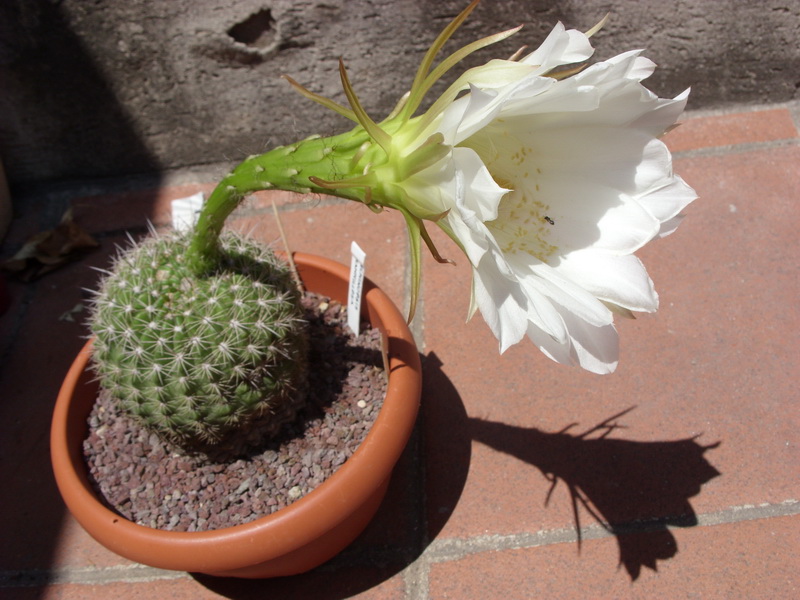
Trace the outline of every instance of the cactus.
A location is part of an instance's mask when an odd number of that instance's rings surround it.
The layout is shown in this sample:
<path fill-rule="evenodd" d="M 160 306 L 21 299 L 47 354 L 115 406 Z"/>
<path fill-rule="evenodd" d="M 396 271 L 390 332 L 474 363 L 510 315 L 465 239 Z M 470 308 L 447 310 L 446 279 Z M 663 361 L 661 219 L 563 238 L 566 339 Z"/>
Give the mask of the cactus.
<path fill-rule="evenodd" d="M 293 419 L 304 398 L 307 344 L 306 331 L 297 291 L 288 268 L 270 250 L 234 234 L 223 234 L 219 239 L 219 250 L 214 267 L 200 275 L 187 266 L 186 251 L 190 238 L 187 234 L 153 235 L 118 256 L 96 295 L 90 324 L 95 340 L 92 360 L 103 388 L 131 415 L 168 440 L 188 449 L 205 449 L 223 446 L 242 447 L 242 441 L 230 442 L 238 430 L 249 436 L 244 447 L 276 434 L 283 424 Z"/>

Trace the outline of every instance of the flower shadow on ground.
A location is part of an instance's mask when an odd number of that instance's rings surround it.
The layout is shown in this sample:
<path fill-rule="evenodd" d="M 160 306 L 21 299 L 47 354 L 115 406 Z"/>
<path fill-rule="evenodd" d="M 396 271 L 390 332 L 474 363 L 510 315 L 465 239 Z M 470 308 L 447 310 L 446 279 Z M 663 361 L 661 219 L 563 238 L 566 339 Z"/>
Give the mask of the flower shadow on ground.
<path fill-rule="evenodd" d="M 621 439 L 609 439 L 609 434 L 621 427 L 615 420 L 634 409 L 630 408 L 609 418 L 581 434 L 566 433 L 577 424 L 572 424 L 556 433 L 470 418 L 470 432 L 473 439 L 528 463 L 540 470 L 552 485 L 545 499 L 546 505 L 559 481 L 563 481 L 569 491 L 580 549 L 581 538 L 580 505 L 608 531 L 616 537 L 619 547 L 620 563 L 634 582 L 644 566 L 657 571 L 657 561 L 674 557 L 678 550 L 675 538 L 669 530 L 670 526 L 688 527 L 697 525 L 698 521 L 689 499 L 699 493 L 702 485 L 721 474 L 705 458 L 705 452 L 718 446 L 719 442 L 704 447 L 693 438 L 668 441 L 646 442 Z M 587 437 L 598 432 L 598 437 Z"/>

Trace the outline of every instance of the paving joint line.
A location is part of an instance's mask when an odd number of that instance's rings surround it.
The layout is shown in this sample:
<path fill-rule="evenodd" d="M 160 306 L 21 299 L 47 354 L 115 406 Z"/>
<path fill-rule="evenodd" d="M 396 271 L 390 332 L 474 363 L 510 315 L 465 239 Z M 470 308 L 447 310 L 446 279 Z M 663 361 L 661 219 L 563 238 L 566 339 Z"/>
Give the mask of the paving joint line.
<path fill-rule="evenodd" d="M 88 585 L 97 584 L 128 583 L 145 583 L 162 580 L 187 579 L 192 576 L 185 572 L 164 570 L 137 564 L 132 565 L 118 565 L 107 567 L 68 567 L 53 569 L 25 569 L 6 571 L 0 571 L 0 588 L 42 587 L 51 585 L 68 584 Z"/>
<path fill-rule="evenodd" d="M 726 104 L 720 106 L 694 109 L 690 108 L 682 113 L 681 118 L 681 122 L 688 120 L 693 119 L 733 115 L 743 113 L 765 112 L 775 110 L 786 109 L 790 111 L 800 107 L 800 101 L 796 100 L 784 100 L 786 101 L 766 102 L 738 102 Z"/>
<path fill-rule="evenodd" d="M 789 112 L 796 129 L 800 132 L 800 101 L 787 104 L 786 108 Z"/>
<path fill-rule="evenodd" d="M 425 552 L 403 570 L 403 581 L 405 589 L 405 597 L 409 600 L 429 600 L 429 584 L 430 564 L 432 563 Z"/>
<path fill-rule="evenodd" d="M 517 534 L 476 536 L 464 539 L 454 538 L 443 540 L 435 540 L 414 560 L 405 568 L 403 578 L 406 585 L 407 597 L 416 600 L 427 600 L 430 565 L 464 558 L 471 555 L 487 552 L 523 549 L 566 543 L 577 543 L 577 535 L 574 528 L 565 527 L 536 532 Z M 86 584 L 141 583 L 153 581 L 190 578 L 190 574 L 179 571 L 170 571 L 135 564 L 106 567 L 69 567 L 50 570 L 44 569 L 24 569 L 0 572 L 0 588 L 27 587 L 37 587 L 56 584 Z M 800 515 L 800 500 L 791 499 L 778 503 L 747 504 L 698 515 L 696 527 L 707 527 L 781 517 Z M 659 530 L 675 522 L 675 518 L 664 518 L 614 526 L 618 534 L 638 533 Z M 612 537 L 616 535 L 598 523 L 581 529 L 581 538 L 586 541 Z"/>
<path fill-rule="evenodd" d="M 426 476 L 424 454 L 423 412 L 420 406 L 412 441 L 415 445 L 413 459 L 413 484 L 415 488 L 417 500 L 414 507 L 418 519 L 420 523 L 419 536 L 416 540 L 416 557 L 403 569 L 402 576 L 405 597 L 409 600 L 428 600 L 429 594 L 428 579 L 429 563 L 424 550 L 429 542 L 427 533 L 428 527 L 426 516 L 427 498 L 425 491 Z M 425 348 L 424 329 L 425 307 L 424 299 L 425 285 L 424 273 L 420 273 L 420 278 L 415 315 L 409 326 L 424 368 L 424 352 Z M 403 308 L 407 314 L 413 283 L 413 269 L 410 257 L 410 253 L 407 249 L 404 253 L 404 291 Z"/>
<path fill-rule="evenodd" d="M 599 523 L 581 528 L 581 540 L 593 540 L 634 533 L 645 533 L 670 528 L 708 527 L 757 520 L 796 515 L 800 514 L 800 500 L 787 500 L 778 504 L 768 503 L 732 507 L 719 511 L 697 515 L 697 522 L 686 526 L 676 525 L 679 519 L 669 517 L 615 525 L 611 531 Z M 433 542 L 424 553 L 431 563 L 443 562 L 460 559 L 470 555 L 486 552 L 532 548 L 557 544 L 579 542 L 575 528 L 562 528 L 516 534 L 476 536 L 464 539 L 453 538 Z"/>
<path fill-rule="evenodd" d="M 746 142 L 735 144 L 677 151 L 672 153 L 673 159 L 678 160 L 743 154 L 751 152 L 760 152 L 772 150 L 781 150 L 800 146 L 800 137 L 775 140 L 756 142 Z"/>

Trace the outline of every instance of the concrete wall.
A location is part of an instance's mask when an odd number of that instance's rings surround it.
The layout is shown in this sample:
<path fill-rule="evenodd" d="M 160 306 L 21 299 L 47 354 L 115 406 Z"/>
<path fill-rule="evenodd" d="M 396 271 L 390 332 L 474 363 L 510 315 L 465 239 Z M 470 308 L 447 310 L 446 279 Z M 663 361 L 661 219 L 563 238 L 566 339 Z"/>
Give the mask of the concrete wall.
<path fill-rule="evenodd" d="M 315 91 L 344 103 L 337 68 L 337 57 L 343 56 L 354 84 L 370 114 L 380 119 L 408 87 L 419 59 L 440 30 L 466 4 L 464 0 L 5 0 L 0 3 L 0 155 L 12 184 L 126 174 L 229 161 L 314 133 L 331 134 L 350 126 L 343 119 L 294 93 L 280 75 L 286 72 Z M 648 86 L 664 97 L 692 86 L 691 109 L 731 103 L 785 101 L 797 98 L 800 81 L 800 2 L 796 0 L 582 0 L 485 0 L 454 39 L 459 44 L 524 22 L 525 30 L 499 47 L 479 54 L 475 61 L 510 53 L 523 43 L 538 44 L 556 21 L 585 31 L 610 10 L 613 20 L 593 39 L 600 59 L 629 49 L 643 47 L 660 68 Z"/>

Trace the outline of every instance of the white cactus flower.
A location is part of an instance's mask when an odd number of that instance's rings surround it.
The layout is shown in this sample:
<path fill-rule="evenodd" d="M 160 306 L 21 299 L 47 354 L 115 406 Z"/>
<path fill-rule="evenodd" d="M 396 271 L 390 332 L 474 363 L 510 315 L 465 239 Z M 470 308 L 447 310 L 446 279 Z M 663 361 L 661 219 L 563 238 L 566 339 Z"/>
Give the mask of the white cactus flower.
<path fill-rule="evenodd" d="M 659 98 L 640 84 L 653 71 L 654 65 L 636 50 L 593 65 L 570 77 L 557 79 L 541 73 L 592 54 L 587 37 L 577 31 L 566 31 L 559 23 L 540 49 L 516 63 L 499 60 L 466 72 L 455 85 L 469 84 L 469 93 L 451 103 L 429 123 L 421 138 L 437 130 L 454 149 L 448 161 L 419 174 L 448 187 L 449 198 L 436 204 L 450 210 L 438 224 L 464 249 L 473 267 L 473 307 L 479 309 L 500 343 L 501 352 L 527 335 L 546 355 L 561 363 L 576 364 L 595 373 L 613 372 L 618 360 L 618 342 L 612 313 L 654 312 L 659 304 L 652 282 L 634 252 L 653 239 L 674 231 L 681 212 L 697 195 L 673 170 L 670 153 L 659 137 L 672 127 L 685 106 L 688 91 L 671 100 Z"/>
<path fill-rule="evenodd" d="M 295 190 L 323 192 L 362 202 L 377 211 L 386 206 L 402 212 L 409 229 L 412 260 L 411 316 L 418 295 L 421 239 L 441 263 L 423 221 L 435 222 L 460 246 L 473 267 L 472 312 L 478 309 L 499 341 L 501 353 L 527 336 L 551 359 L 599 373 L 613 372 L 618 362 L 618 340 L 612 316 L 655 311 L 658 303 L 652 282 L 634 253 L 650 241 L 676 229 L 682 209 L 696 198 L 695 192 L 672 171 L 671 154 L 659 138 L 675 124 L 687 101 L 688 90 L 673 99 L 660 99 L 640 83 L 653 72 L 654 64 L 634 50 L 583 68 L 594 51 L 588 39 L 603 23 L 584 34 L 558 24 L 538 49 L 524 57 L 496 60 L 466 71 L 422 114 L 414 115 L 431 86 L 470 53 L 515 34 L 518 28 L 475 41 L 433 66 L 437 52 L 478 3 L 474 0 L 438 37 L 422 61 L 410 90 L 389 117 L 377 124 L 365 113 L 340 62 L 341 78 L 351 109 L 314 94 L 287 78 L 302 93 L 358 123 L 351 132 L 330 138 L 309 140 L 248 160 L 230 176 L 231 188 L 244 192 L 266 186 Z"/>

